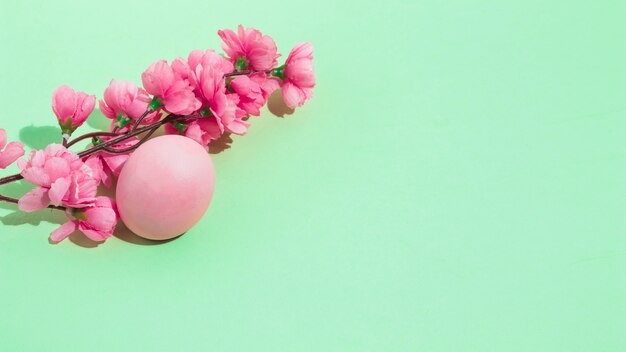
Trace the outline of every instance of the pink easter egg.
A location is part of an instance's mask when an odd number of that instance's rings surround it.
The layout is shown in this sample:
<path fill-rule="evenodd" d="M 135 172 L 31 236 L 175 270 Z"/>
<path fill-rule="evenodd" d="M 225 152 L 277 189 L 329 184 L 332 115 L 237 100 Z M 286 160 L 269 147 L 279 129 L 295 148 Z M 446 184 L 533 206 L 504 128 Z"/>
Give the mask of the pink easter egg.
<path fill-rule="evenodd" d="M 119 176 L 116 191 L 116 200 L 121 219 L 130 230 L 142 237 L 155 240 L 163 240 L 173 238 L 186 232 L 200 220 L 210 204 L 214 189 L 214 170 L 211 158 L 205 149 L 196 142 L 186 137 L 175 135 L 166 135 L 149 140 L 138 148 L 130 157 L 124 166 Z"/>

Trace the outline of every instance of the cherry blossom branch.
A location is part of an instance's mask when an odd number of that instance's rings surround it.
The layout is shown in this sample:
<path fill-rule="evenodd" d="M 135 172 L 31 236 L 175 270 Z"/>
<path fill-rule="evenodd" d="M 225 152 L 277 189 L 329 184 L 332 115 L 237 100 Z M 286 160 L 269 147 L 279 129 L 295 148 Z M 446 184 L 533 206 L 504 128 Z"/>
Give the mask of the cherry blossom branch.
<path fill-rule="evenodd" d="M 146 142 L 150 137 L 160 126 L 155 126 L 157 127 L 152 128 L 140 141 L 132 146 L 122 149 L 115 149 L 110 147 L 104 148 L 104 152 L 105 151 L 112 154 L 121 154 L 126 153 L 132 151 L 136 149 L 142 144 Z"/>
<path fill-rule="evenodd" d="M 19 200 L 15 198 L 6 196 L 0 195 L 0 201 L 3 201 L 11 203 L 17 204 Z M 68 208 L 61 206 L 48 205 L 47 208 L 52 209 L 60 210 L 64 211 Z"/>
<path fill-rule="evenodd" d="M 274 70 L 248 70 L 246 71 L 235 71 L 228 73 L 224 74 L 224 77 L 230 77 L 235 76 L 248 75 L 256 73 L 261 72 L 268 74 L 269 74 Z"/>
<path fill-rule="evenodd" d="M 172 114 L 167 116 L 161 120 L 151 125 L 123 134 L 116 138 L 115 138 L 84 151 L 78 153 L 78 156 L 82 158 L 86 157 L 106 148 L 111 147 L 119 143 L 150 130 L 155 129 L 165 124 L 181 118 L 187 118 L 184 116 L 176 115 Z"/>
<path fill-rule="evenodd" d="M 150 125 L 139 128 L 140 123 L 151 113 L 155 111 L 155 109 L 148 107 L 140 117 L 136 120 L 131 129 L 124 133 L 118 132 L 119 128 L 117 127 L 111 132 L 106 132 L 102 131 L 87 133 L 73 139 L 69 141 L 69 135 L 64 134 L 62 143 L 67 149 L 79 142 L 90 138 L 103 136 L 116 137 L 110 140 L 90 148 L 78 153 L 79 157 L 84 158 L 100 151 L 104 151 L 108 153 L 117 154 L 126 153 L 134 150 L 147 141 L 156 131 L 160 127 L 168 123 L 178 120 L 183 120 L 203 117 L 197 114 L 188 116 L 184 116 L 173 114 L 168 115 L 164 118 Z M 148 132 L 139 142 L 130 147 L 122 149 L 115 149 L 113 146 L 126 140 L 144 133 Z M 225 78 L 230 77 L 246 75 L 262 72 L 266 74 L 272 74 L 275 70 L 258 70 L 236 71 L 224 74 Z M 0 186 L 23 179 L 22 174 L 16 174 L 0 178 Z M 0 201 L 13 203 L 17 203 L 19 199 L 0 195 Z M 66 207 L 49 205 L 48 208 L 62 210 Z"/>
<path fill-rule="evenodd" d="M 153 111 L 149 106 L 144 112 L 137 120 L 130 131 L 132 131 L 136 130 L 142 121 L 149 113 Z"/>
<path fill-rule="evenodd" d="M 8 183 L 17 181 L 23 179 L 23 178 L 24 177 L 19 174 L 16 174 L 8 176 L 1 178 L 0 179 L 0 185 L 6 184 Z"/>
<path fill-rule="evenodd" d="M 91 132 L 93 133 L 89 133 L 82 135 L 67 143 L 66 147 L 70 147 L 80 141 L 90 138 L 102 136 L 118 136 L 119 134 L 120 133 L 108 132 Z"/>
<path fill-rule="evenodd" d="M 67 146 L 71 146 L 82 140 L 98 136 L 118 136 L 118 137 L 78 153 L 81 158 L 91 155 L 97 152 L 113 146 L 119 143 L 148 131 L 152 131 L 152 133 L 161 126 L 167 123 L 177 120 L 190 119 L 200 117 L 197 115 L 186 116 L 174 115 L 169 115 L 155 123 L 125 134 L 121 134 L 109 132 L 94 132 L 83 135 L 69 142 Z M 0 185 L 11 183 L 23 179 L 22 174 L 16 174 L 0 178 Z"/>

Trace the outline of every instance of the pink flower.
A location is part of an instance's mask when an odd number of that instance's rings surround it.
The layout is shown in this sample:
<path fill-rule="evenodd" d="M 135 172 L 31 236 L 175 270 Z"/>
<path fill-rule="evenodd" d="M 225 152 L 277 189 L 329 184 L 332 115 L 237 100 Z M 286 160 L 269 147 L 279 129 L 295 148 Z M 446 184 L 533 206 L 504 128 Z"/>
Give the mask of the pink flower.
<path fill-rule="evenodd" d="M 87 165 L 75 154 L 58 144 L 51 144 L 43 150 L 31 151 L 28 162 L 20 158 L 18 165 L 25 180 L 40 187 L 26 193 L 19 201 L 18 206 L 22 211 L 31 212 L 47 207 L 51 202 L 55 205 L 62 204 L 73 207 L 84 207 L 90 205 L 95 199 L 98 183 L 92 169 Z"/>
<path fill-rule="evenodd" d="M 165 127 L 166 133 L 173 134 L 181 134 L 196 141 L 206 149 L 208 149 L 208 145 L 211 141 L 219 138 L 223 132 L 223 126 L 221 129 L 216 119 L 213 115 L 208 117 L 205 117 L 194 119 L 184 125 L 179 125 L 177 128 L 168 123 Z"/>
<path fill-rule="evenodd" d="M 71 134 L 73 131 L 84 123 L 95 107 L 95 95 L 89 95 L 83 92 L 76 92 L 71 88 L 65 85 L 62 85 L 55 90 L 52 97 L 52 109 L 56 116 L 64 134 Z"/>
<path fill-rule="evenodd" d="M 234 71 L 234 66 L 229 60 L 222 56 L 218 54 L 213 50 L 210 49 L 205 51 L 197 50 L 192 51 L 188 56 L 188 64 L 192 71 L 196 69 L 196 67 L 201 66 L 210 66 L 224 73 L 228 73 Z"/>
<path fill-rule="evenodd" d="M 294 108 L 303 105 L 304 102 L 312 97 L 312 90 L 315 85 L 315 75 L 313 65 L 313 50 L 310 43 L 300 43 L 291 52 L 287 58 L 283 72 L 284 76 L 284 80 L 282 86 L 282 95 L 286 105 L 293 109 Z"/>
<path fill-rule="evenodd" d="M 151 99 L 147 92 L 143 89 L 138 87 L 134 82 L 119 80 L 120 81 L 112 80 L 104 92 L 104 100 L 99 101 L 100 109 L 105 117 L 113 119 L 117 127 L 122 128 L 132 121 L 141 117 L 148 108 Z M 155 122 L 159 119 L 161 114 L 158 112 L 151 112 L 142 121 L 143 124 L 150 124 Z"/>
<path fill-rule="evenodd" d="M 179 73 L 174 71 L 172 67 L 164 60 L 160 60 L 150 65 L 142 74 L 142 81 L 146 91 L 159 99 L 167 111 L 174 114 L 187 115 L 191 114 L 200 108 L 201 103 L 196 97 L 188 80 Z"/>
<path fill-rule="evenodd" d="M 14 162 L 19 158 L 24 155 L 24 147 L 22 143 L 16 142 L 11 142 L 7 144 L 7 138 L 6 131 L 0 127 L 0 169 L 4 169 L 10 165 Z"/>
<path fill-rule="evenodd" d="M 198 78 L 196 74 L 196 68 L 204 66 L 209 66 L 216 71 L 220 71 L 224 74 L 233 71 L 233 65 L 226 59 L 212 50 L 200 51 L 202 50 L 194 50 L 189 54 L 187 62 L 183 58 L 178 58 L 173 61 L 171 66 L 176 75 L 189 82 L 190 86 L 194 89 L 196 96 L 199 100 L 203 100 L 202 95 L 198 88 Z"/>
<path fill-rule="evenodd" d="M 230 82 L 230 86 L 234 92 L 238 95 L 239 99 L 238 107 L 250 115 L 259 116 L 260 114 L 260 108 L 266 103 L 267 99 L 275 89 L 279 88 L 279 84 L 277 80 L 272 78 L 268 79 L 264 73 L 256 73 L 251 75 L 237 76 Z"/>
<path fill-rule="evenodd" d="M 106 187 L 111 187 L 112 185 L 113 178 L 119 176 L 120 173 L 123 166 L 128 159 L 131 152 L 116 154 L 109 153 L 105 151 L 101 151 L 88 157 L 85 163 L 93 170 L 94 178 L 102 182 Z M 111 146 L 114 149 L 124 149 L 132 146 L 138 143 L 138 138 L 132 138 Z M 100 137 L 105 142 L 114 137 Z"/>
<path fill-rule="evenodd" d="M 226 90 L 222 72 L 206 65 L 196 67 L 195 74 L 198 80 L 197 90 L 203 98 L 208 104 L 211 114 L 216 118 L 218 126 L 223 133 L 225 131 L 241 135 L 245 134 L 249 125 L 245 120 L 247 114 L 242 110 L 238 108 L 239 98 L 236 94 L 226 94 Z"/>
<path fill-rule="evenodd" d="M 256 70 L 268 70 L 277 66 L 277 58 L 281 56 L 277 52 L 276 45 L 272 38 L 253 28 L 245 29 L 239 24 L 237 33 L 231 30 L 220 30 L 218 33 L 222 40 L 222 48 L 227 54 L 237 70 L 243 70 L 247 69 Z"/>
<path fill-rule="evenodd" d="M 112 235 L 119 219 L 115 202 L 107 197 L 101 196 L 96 198 L 92 206 L 82 209 L 74 209 L 69 212 L 66 212 L 66 216 L 69 220 L 51 233 L 50 238 L 52 242 L 59 242 L 67 237 L 72 233 L 78 229 L 93 241 L 104 241 Z"/>

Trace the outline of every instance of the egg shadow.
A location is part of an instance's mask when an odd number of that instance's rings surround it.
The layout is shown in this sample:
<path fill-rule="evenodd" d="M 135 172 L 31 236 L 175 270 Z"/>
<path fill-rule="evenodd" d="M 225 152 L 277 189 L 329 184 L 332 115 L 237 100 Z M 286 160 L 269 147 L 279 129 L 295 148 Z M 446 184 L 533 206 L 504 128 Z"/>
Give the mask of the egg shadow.
<path fill-rule="evenodd" d="M 182 234 L 173 238 L 165 240 L 152 240 L 141 237 L 132 232 L 121 220 L 117 225 L 113 235 L 117 238 L 123 241 L 137 245 L 149 246 L 162 245 L 170 242 L 180 237 L 185 234 Z"/>

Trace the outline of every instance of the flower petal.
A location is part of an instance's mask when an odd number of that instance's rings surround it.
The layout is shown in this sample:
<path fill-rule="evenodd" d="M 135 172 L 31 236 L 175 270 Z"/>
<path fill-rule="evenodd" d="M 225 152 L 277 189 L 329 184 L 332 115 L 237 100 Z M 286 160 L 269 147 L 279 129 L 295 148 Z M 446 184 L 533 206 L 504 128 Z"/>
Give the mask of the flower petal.
<path fill-rule="evenodd" d="M 2 150 L 6 144 L 7 140 L 7 135 L 5 130 L 1 128 L 0 129 L 0 150 Z"/>
<path fill-rule="evenodd" d="M 75 221 L 70 220 L 62 225 L 58 228 L 53 231 L 50 235 L 50 240 L 56 243 L 61 241 L 67 237 L 77 229 L 77 225 Z"/>
<path fill-rule="evenodd" d="M 49 197 L 53 205 L 60 205 L 69 188 L 70 184 L 70 180 L 67 178 L 59 178 L 52 184 L 48 194 Z"/>
<path fill-rule="evenodd" d="M 70 117 L 74 115 L 76 110 L 77 98 L 75 91 L 71 88 L 66 85 L 62 85 L 56 89 L 53 93 L 52 100 L 52 108 L 59 121 L 64 122 Z"/>
<path fill-rule="evenodd" d="M 14 162 L 19 158 L 24 155 L 24 147 L 22 143 L 16 142 L 12 142 L 8 144 L 3 152 L 0 152 L 0 169 L 3 169 L 10 165 Z"/>
<path fill-rule="evenodd" d="M 293 109 L 300 106 L 304 103 L 305 99 L 304 93 L 300 89 L 290 82 L 285 82 L 282 87 L 282 94 L 285 104 L 289 107 Z"/>
<path fill-rule="evenodd" d="M 48 189 L 41 187 L 39 187 L 27 193 L 19 199 L 18 204 L 18 208 L 23 211 L 27 212 L 31 212 L 45 208 L 50 204 L 50 200 L 48 196 Z"/>

